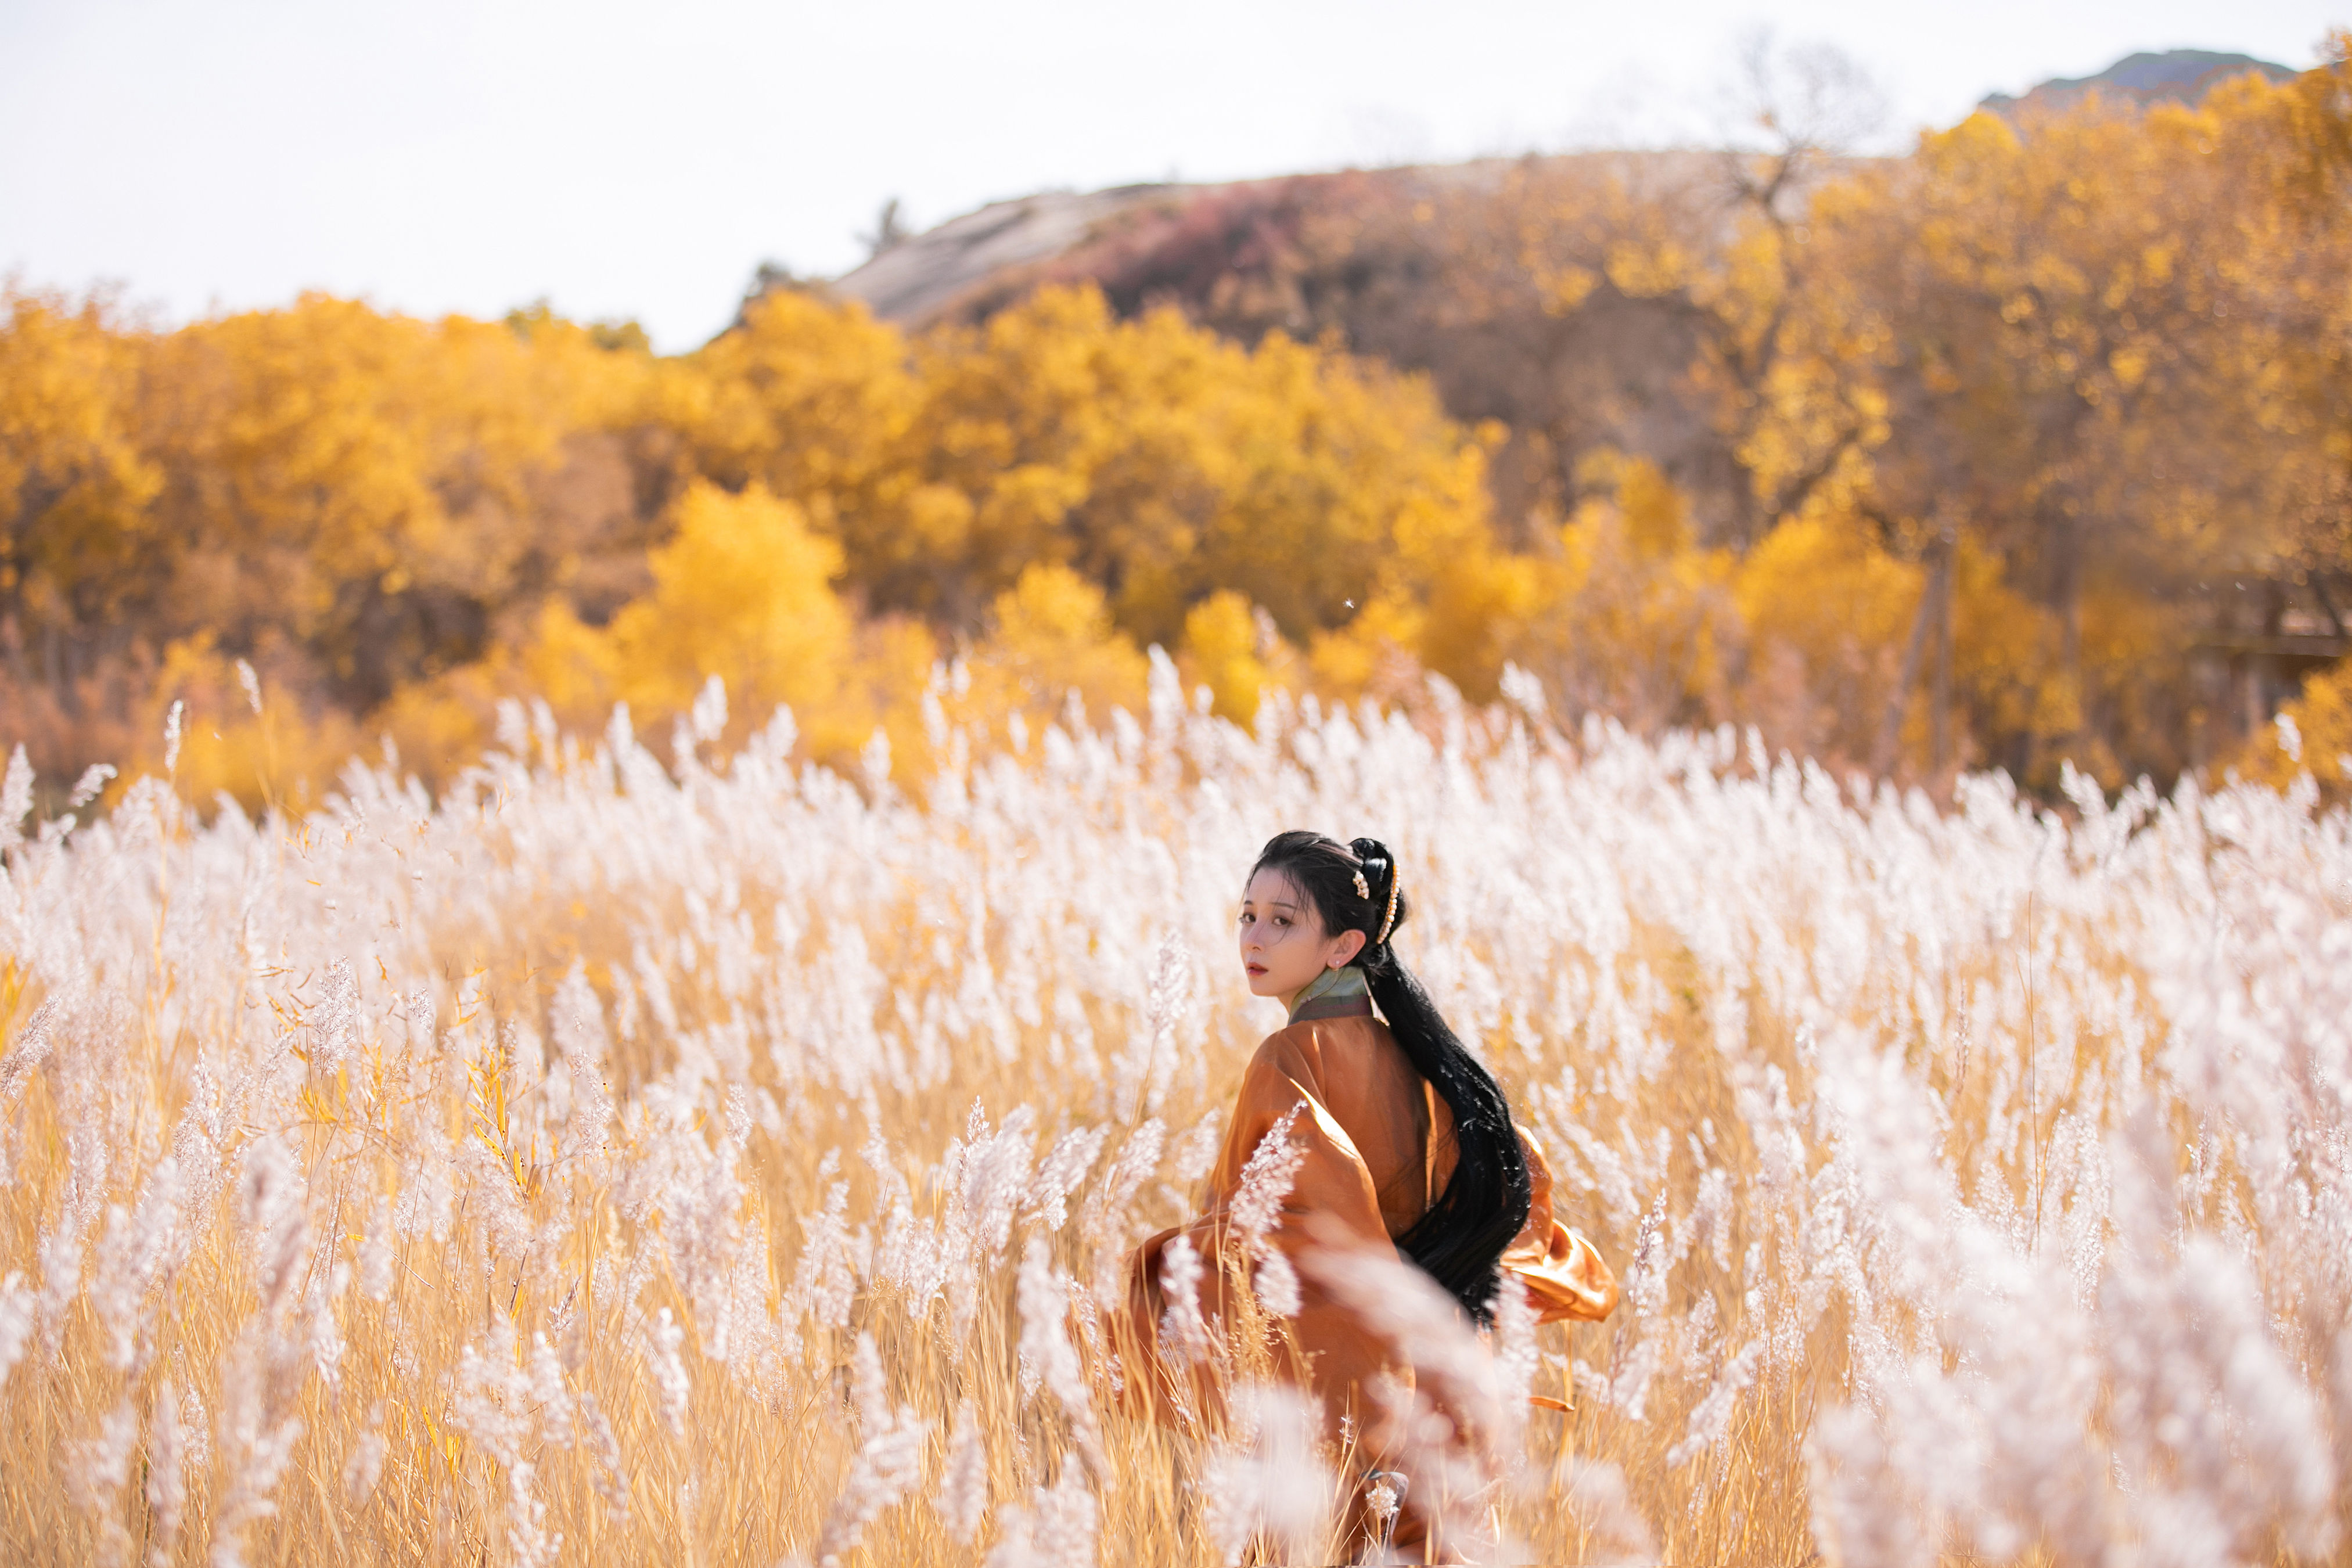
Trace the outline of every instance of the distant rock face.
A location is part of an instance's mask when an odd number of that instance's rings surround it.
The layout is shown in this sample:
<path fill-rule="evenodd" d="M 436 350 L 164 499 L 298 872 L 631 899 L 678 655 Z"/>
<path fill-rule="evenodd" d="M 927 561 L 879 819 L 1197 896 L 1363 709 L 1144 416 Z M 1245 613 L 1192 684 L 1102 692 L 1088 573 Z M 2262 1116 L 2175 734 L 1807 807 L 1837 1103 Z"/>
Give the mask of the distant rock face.
<path fill-rule="evenodd" d="M 1158 300 L 1177 303 L 1229 329 L 1277 327 L 1309 334 L 1325 325 L 1309 311 L 1268 306 L 1264 298 L 1282 293 L 1302 228 L 1322 216 L 1339 216 L 1495 178 L 1504 164 L 1489 161 L 1453 166 L 1342 171 L 1222 184 L 1149 184 L 1093 192 L 1046 192 L 994 203 L 889 246 L 828 286 L 834 294 L 864 302 L 877 317 L 916 329 L 948 320 L 977 321 L 1043 283 L 1087 281 L 1102 288 L 1121 314 Z M 2021 96 L 1991 94 L 1981 107 L 2004 116 L 2063 108 L 2092 92 L 2128 103 L 2197 102 L 2217 84 L 2252 69 L 2278 81 L 2297 74 L 2284 67 L 2241 54 L 2174 49 L 2130 55 L 2095 76 L 2044 81 Z M 1640 179 L 1703 181 L 1714 177 L 1717 155 L 1687 152 L 1573 155 L 1641 165 Z"/>
<path fill-rule="evenodd" d="M 1048 192 L 991 204 L 889 247 L 830 285 L 834 293 L 864 302 L 878 318 L 917 325 L 941 318 L 967 295 L 996 278 L 1035 266 L 1071 250 L 1098 232 L 1107 222 L 1139 207 L 1180 205 L 1202 187 L 1143 184 L 1092 193 Z"/>
<path fill-rule="evenodd" d="M 1331 324 L 1297 296 L 1299 280 L 1335 230 L 1357 231 L 1377 215 L 1405 210 L 1427 197 L 1494 184 L 1512 167 L 1605 165 L 1639 188 L 1719 178 L 1723 154 L 1686 151 L 1583 153 L 1454 164 L 1344 170 L 1220 184 L 1131 185 L 1091 193 L 1049 192 L 991 205 L 897 243 L 826 286 L 833 295 L 863 302 L 877 317 L 915 329 L 950 321 L 978 321 L 1044 285 L 1082 283 L 1097 287 L 1122 317 L 1166 303 L 1246 340 L 1275 327 L 1306 337 Z"/>
<path fill-rule="evenodd" d="M 2106 98 L 2147 104 L 2158 101 L 2199 102 L 2216 85 L 2251 70 L 2279 82 L 2299 74 L 2288 68 L 2241 54 L 2186 49 L 2131 54 L 2096 75 L 2077 79 L 2054 79 L 2039 84 L 2022 95 L 1992 94 L 1981 101 L 1980 108 L 2007 116 L 2023 110 L 2062 110 L 2095 91 Z"/>

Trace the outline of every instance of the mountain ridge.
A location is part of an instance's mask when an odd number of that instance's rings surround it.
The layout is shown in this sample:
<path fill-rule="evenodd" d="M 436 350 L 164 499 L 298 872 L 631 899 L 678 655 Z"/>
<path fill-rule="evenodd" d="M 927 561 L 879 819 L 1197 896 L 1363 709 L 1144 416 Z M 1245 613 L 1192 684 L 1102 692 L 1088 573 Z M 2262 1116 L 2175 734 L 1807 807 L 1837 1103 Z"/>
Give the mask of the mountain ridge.
<path fill-rule="evenodd" d="M 1214 300 L 1281 289 L 1268 279 L 1297 247 L 1301 230 L 1360 203 L 1378 208 L 1499 181 L 1515 168 L 1602 165 L 1635 184 L 1716 181 L 1733 153 L 1710 149 L 1627 149 L 1304 173 L 1232 182 L 1133 184 L 1088 192 L 1046 191 L 1000 200 L 878 247 L 867 260 L 823 286 L 840 297 L 859 300 L 879 318 L 916 330 L 948 320 L 978 321 L 1045 283 L 1093 282 L 1126 314 L 1157 302 L 1175 302 L 1198 314 Z M 2278 80 L 2298 74 L 2285 67 L 2240 53 L 2177 49 L 2129 54 L 2094 76 L 2046 79 L 2019 95 L 1989 94 L 1979 109 L 2011 119 L 2063 109 L 2093 92 L 2137 105 L 2198 101 L 2216 85 L 2251 69 Z M 1251 309 L 1242 312 L 1248 327 L 1314 330 L 1311 310 Z M 1814 174 L 1853 162 L 1815 154 Z"/>
<path fill-rule="evenodd" d="M 1996 92 L 1980 100 L 1979 109 L 2007 115 L 2021 109 L 2063 110 L 2093 92 L 2147 105 L 2160 100 L 2195 104 L 2217 85 L 2252 69 L 2277 82 L 2300 74 L 2290 68 L 2243 54 L 2195 49 L 2175 49 L 2163 51 L 2143 51 L 2126 56 L 2098 73 L 2080 78 L 2055 78 L 2044 80 L 2017 96 Z"/>

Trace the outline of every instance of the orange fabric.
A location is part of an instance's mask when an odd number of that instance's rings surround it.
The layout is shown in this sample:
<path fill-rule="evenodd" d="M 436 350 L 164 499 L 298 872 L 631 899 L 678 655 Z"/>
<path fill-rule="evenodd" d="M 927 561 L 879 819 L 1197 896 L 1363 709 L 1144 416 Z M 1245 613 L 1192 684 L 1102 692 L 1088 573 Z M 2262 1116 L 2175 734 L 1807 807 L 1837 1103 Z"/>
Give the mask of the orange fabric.
<path fill-rule="evenodd" d="M 1208 1179 L 1197 1217 L 1150 1237 L 1130 1256 L 1127 1303 L 1113 1331 L 1133 1359 L 1127 1379 L 1132 1404 L 1143 1386 L 1195 1389 L 1160 1360 L 1156 1331 L 1167 1306 L 1160 1280 L 1166 1249 L 1180 1233 L 1188 1237 L 1204 1263 L 1200 1292 L 1203 1316 L 1234 1318 L 1226 1298 L 1235 1284 L 1218 1266 L 1242 1170 L 1276 1121 L 1303 1102 L 1289 1136 L 1304 1155 L 1271 1241 L 1292 1257 L 1339 1236 L 1369 1247 L 1391 1247 L 1444 1192 L 1456 1159 L 1451 1112 L 1377 1018 L 1350 1016 L 1293 1024 L 1265 1039 L 1246 1069 L 1220 1156 Z M 1616 1304 L 1616 1281 L 1590 1242 L 1554 1216 L 1552 1175 L 1538 1143 L 1521 1130 L 1533 1184 L 1528 1221 L 1500 1261 L 1523 1282 L 1543 1321 L 1603 1319 Z M 1299 1271 L 1302 1310 L 1292 1323 L 1308 1364 L 1302 1380 L 1321 1400 L 1333 1437 L 1350 1416 L 1367 1461 L 1387 1447 L 1383 1432 L 1362 1425 L 1378 1417 L 1364 1382 L 1383 1369 L 1410 1384 L 1411 1368 L 1398 1365 L 1386 1342 Z"/>

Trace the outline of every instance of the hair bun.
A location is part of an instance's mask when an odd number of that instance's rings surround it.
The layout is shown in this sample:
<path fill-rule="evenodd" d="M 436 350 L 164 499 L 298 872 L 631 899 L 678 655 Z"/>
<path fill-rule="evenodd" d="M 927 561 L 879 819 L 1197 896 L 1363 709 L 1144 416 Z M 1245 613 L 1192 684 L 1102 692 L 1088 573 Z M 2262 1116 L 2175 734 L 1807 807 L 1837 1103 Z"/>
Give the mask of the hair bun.
<path fill-rule="evenodd" d="M 1367 866 L 1377 864 L 1381 868 L 1369 900 L 1378 918 L 1377 928 L 1370 933 L 1370 949 L 1383 949 L 1397 922 L 1400 883 L 1398 867 L 1392 852 L 1378 839 L 1362 837 L 1352 840 L 1349 847 Z"/>

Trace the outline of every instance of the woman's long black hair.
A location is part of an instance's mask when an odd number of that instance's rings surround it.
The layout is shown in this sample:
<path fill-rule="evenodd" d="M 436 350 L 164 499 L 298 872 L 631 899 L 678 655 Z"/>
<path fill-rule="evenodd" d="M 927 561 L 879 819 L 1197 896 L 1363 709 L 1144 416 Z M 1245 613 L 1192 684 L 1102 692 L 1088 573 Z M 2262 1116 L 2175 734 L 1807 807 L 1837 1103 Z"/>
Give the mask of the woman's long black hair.
<path fill-rule="evenodd" d="M 1315 906 L 1328 937 L 1353 929 L 1364 932 L 1366 944 L 1353 963 L 1363 968 L 1372 997 L 1400 1046 L 1452 1110 L 1458 1158 L 1444 1193 L 1395 1244 L 1456 1299 L 1476 1322 L 1486 1322 L 1497 1285 L 1497 1259 L 1526 1223 L 1532 1195 L 1529 1172 L 1502 1087 L 1446 1024 L 1426 992 L 1391 951 L 1395 930 L 1405 922 L 1411 904 L 1399 885 L 1395 857 L 1377 839 L 1359 838 L 1347 845 L 1310 830 L 1282 832 L 1266 844 L 1251 873 L 1272 869 L 1291 880 Z"/>

